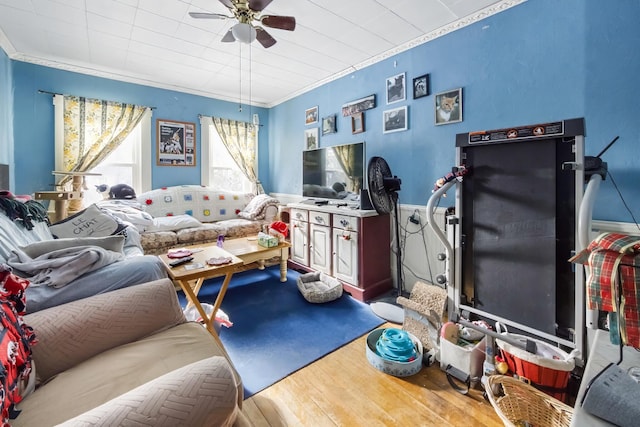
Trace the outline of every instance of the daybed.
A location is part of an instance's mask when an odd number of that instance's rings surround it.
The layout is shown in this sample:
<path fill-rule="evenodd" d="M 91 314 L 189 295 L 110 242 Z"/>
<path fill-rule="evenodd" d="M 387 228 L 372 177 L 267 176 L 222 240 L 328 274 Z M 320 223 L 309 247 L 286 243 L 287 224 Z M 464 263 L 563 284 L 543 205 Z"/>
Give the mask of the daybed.
<path fill-rule="evenodd" d="M 144 256 L 140 244 L 140 236 L 135 228 L 121 224 L 112 231 L 101 230 L 100 236 L 104 236 L 113 233 L 117 235 L 103 238 L 65 238 L 54 240 L 52 229 L 61 234 L 67 229 L 73 235 L 83 235 L 80 231 L 87 233 L 94 229 L 75 225 L 73 218 L 55 228 L 49 226 L 44 207 L 36 201 L 31 200 L 23 202 L 7 197 L 0 197 L 0 264 L 13 264 L 8 260 L 14 256 L 13 268 L 21 277 L 32 277 L 26 273 L 17 271 L 16 265 L 27 265 L 24 257 L 36 258 L 63 251 L 85 249 L 89 244 L 92 248 L 85 253 L 102 255 L 99 259 L 103 266 L 96 269 L 97 264 L 90 265 L 84 264 L 84 272 L 77 269 L 66 269 L 64 277 L 55 276 L 53 281 L 51 274 L 40 274 L 41 283 L 33 280 L 27 291 L 28 305 L 27 312 L 33 312 L 81 298 L 166 277 L 166 272 L 161 263 L 155 256 Z M 94 207 L 86 212 L 94 215 L 91 220 L 83 221 L 85 226 L 104 216 Z M 20 259 L 15 257 L 20 251 Z"/>
<path fill-rule="evenodd" d="M 138 195 L 135 201 L 149 217 L 150 224 L 140 224 L 141 244 L 145 254 L 162 254 L 173 248 L 197 244 L 215 242 L 220 234 L 228 238 L 243 237 L 259 233 L 278 216 L 278 200 L 266 194 L 258 195 L 217 190 L 207 187 L 195 185 L 183 185 L 157 189 Z"/>
<path fill-rule="evenodd" d="M 69 426 L 92 425 L 115 426 L 129 425 L 146 426 L 229 426 L 236 422 L 243 400 L 242 382 L 223 347 L 198 323 L 186 321 L 170 279 L 162 279 L 72 302 L 24 316 L 24 324 L 33 329 L 37 342 L 31 346 L 38 386 L 17 404 L 18 416 L 10 422 L 12 426 Z"/>

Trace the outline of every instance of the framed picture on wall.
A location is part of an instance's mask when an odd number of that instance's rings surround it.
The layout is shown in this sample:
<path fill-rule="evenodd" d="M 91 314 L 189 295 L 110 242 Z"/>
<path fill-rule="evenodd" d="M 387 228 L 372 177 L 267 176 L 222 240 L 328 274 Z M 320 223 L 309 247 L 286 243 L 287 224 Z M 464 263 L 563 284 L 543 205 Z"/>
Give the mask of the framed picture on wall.
<path fill-rule="evenodd" d="M 314 124 L 318 122 L 318 106 L 316 106 L 305 110 L 305 125 L 307 125 Z"/>
<path fill-rule="evenodd" d="M 189 122 L 174 121 L 162 119 L 157 119 L 157 127 L 156 131 L 157 139 L 157 145 L 156 149 L 157 157 L 157 165 L 162 166 L 196 166 L 196 130 L 195 123 Z"/>
<path fill-rule="evenodd" d="M 403 131 L 407 130 L 408 126 L 408 106 L 403 106 L 393 109 L 383 111 L 383 133 L 389 133 L 394 132 Z"/>
<path fill-rule="evenodd" d="M 351 118 L 352 130 L 352 134 L 356 134 L 364 132 L 365 128 L 364 119 L 364 114 L 361 112 L 352 115 Z"/>
<path fill-rule="evenodd" d="M 406 100 L 406 73 L 401 73 L 394 76 L 390 77 L 386 79 L 386 98 L 387 104 L 390 104 Z"/>
<path fill-rule="evenodd" d="M 305 131 L 305 149 L 309 150 L 318 148 L 318 129 L 316 126 L 315 128 L 307 129 Z"/>
<path fill-rule="evenodd" d="M 429 95 L 429 73 L 424 75 L 420 76 L 413 79 L 413 99 L 417 99 Z"/>
<path fill-rule="evenodd" d="M 336 116 L 335 114 L 330 116 L 322 118 L 322 135 L 326 135 L 328 134 L 335 133 L 336 131 Z"/>
<path fill-rule="evenodd" d="M 452 90 L 435 94 L 435 124 L 440 125 L 454 123 L 462 121 L 462 88 Z"/>

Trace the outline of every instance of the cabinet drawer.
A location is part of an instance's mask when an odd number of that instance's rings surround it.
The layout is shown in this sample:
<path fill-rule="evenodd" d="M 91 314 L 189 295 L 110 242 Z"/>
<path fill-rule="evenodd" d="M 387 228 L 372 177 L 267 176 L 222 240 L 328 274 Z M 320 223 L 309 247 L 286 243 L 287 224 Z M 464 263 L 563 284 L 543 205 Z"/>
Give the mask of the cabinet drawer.
<path fill-rule="evenodd" d="M 295 209 L 291 209 L 291 213 L 290 218 L 292 220 L 296 220 L 301 221 L 308 222 L 308 211 L 306 210 Z"/>
<path fill-rule="evenodd" d="M 340 215 L 333 215 L 333 227 L 336 228 L 353 231 L 358 232 L 358 226 L 359 222 L 357 217 Z"/>
<path fill-rule="evenodd" d="M 310 211 L 309 214 L 309 222 L 315 224 L 327 226 L 331 225 L 330 224 L 330 215 L 329 213 L 321 212 Z"/>

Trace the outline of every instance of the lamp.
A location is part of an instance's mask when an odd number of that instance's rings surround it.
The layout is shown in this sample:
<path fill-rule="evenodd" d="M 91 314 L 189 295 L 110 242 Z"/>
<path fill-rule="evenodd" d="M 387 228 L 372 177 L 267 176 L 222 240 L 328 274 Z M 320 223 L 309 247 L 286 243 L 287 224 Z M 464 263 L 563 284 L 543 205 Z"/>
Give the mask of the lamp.
<path fill-rule="evenodd" d="M 232 27 L 231 31 L 236 40 L 240 41 L 242 43 L 249 44 L 253 42 L 256 38 L 256 29 L 251 25 L 247 23 L 238 23 Z"/>

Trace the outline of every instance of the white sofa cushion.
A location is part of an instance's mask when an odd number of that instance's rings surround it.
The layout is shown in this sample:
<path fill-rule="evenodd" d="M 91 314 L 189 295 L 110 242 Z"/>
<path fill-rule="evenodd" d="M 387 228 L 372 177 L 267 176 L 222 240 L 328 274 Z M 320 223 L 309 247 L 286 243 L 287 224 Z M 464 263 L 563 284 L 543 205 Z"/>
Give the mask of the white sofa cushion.
<path fill-rule="evenodd" d="M 153 218 L 152 225 L 147 227 L 146 232 L 166 231 L 175 231 L 187 228 L 198 227 L 203 224 L 197 219 L 187 214 L 179 215 L 163 217 Z"/>

